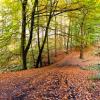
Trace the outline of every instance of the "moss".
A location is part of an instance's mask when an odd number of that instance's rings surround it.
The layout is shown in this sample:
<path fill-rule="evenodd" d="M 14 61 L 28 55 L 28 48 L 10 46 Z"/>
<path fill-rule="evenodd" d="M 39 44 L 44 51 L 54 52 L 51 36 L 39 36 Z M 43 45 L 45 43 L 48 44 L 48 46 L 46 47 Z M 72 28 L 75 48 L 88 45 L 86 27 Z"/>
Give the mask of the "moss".
<path fill-rule="evenodd" d="M 82 70 L 100 70 L 100 65 L 99 64 L 95 65 L 86 67 L 81 67 Z"/>
<path fill-rule="evenodd" d="M 88 79 L 91 80 L 100 80 L 100 73 L 89 77 Z"/>

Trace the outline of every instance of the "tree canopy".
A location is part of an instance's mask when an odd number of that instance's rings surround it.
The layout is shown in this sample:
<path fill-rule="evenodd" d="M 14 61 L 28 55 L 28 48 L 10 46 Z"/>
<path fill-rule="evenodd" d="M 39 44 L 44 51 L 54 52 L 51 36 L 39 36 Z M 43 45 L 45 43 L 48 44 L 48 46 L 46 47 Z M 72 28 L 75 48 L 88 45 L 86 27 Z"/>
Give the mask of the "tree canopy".
<path fill-rule="evenodd" d="M 87 47 L 94 44 L 97 40 L 100 35 L 99 36 L 100 30 L 100 0 L 4 0 L 0 1 L 1 6 L 0 7 L 0 66 L 10 66 L 14 63 L 14 66 L 22 66 L 21 69 L 26 69 L 31 67 L 28 66 L 34 66 L 37 68 L 43 66 L 46 62 L 49 64 L 53 63 L 51 54 L 54 53 L 55 57 L 57 52 L 57 51 L 62 50 L 68 53 L 74 48 L 78 48 L 80 51 L 80 58 L 84 58 L 83 52 L 85 47 Z"/>

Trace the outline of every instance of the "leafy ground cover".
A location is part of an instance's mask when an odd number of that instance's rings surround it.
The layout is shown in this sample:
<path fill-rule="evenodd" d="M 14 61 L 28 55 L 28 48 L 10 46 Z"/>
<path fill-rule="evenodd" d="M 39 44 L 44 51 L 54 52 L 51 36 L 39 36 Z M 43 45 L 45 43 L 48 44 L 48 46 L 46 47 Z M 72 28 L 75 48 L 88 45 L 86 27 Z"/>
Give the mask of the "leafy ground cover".
<path fill-rule="evenodd" d="M 32 69 L 24 71 L 12 72 L 11 72 L 0 74 L 0 100 L 100 100 L 100 80 L 93 80 L 89 79 L 89 77 L 94 76 L 100 72 L 97 70 L 84 70 L 79 66 L 84 66 L 88 68 L 91 62 L 91 65 L 95 64 L 97 60 L 95 55 L 93 58 L 93 54 L 91 57 L 91 53 L 87 52 L 85 55 L 86 59 L 82 60 L 79 60 L 78 56 L 78 52 L 73 52 L 58 62 L 50 66 L 45 67 L 37 69 Z M 95 60 L 93 59 L 95 56 Z M 70 63 L 70 64 L 68 63 L 69 61 Z M 60 58 L 60 55 L 59 56 Z"/>

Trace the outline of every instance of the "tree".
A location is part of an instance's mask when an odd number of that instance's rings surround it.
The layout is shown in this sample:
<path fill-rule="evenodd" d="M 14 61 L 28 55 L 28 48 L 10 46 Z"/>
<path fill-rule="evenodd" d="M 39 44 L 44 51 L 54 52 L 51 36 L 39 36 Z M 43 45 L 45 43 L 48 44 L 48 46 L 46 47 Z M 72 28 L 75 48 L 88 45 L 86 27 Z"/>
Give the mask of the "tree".
<path fill-rule="evenodd" d="M 29 39 L 27 44 L 25 43 L 26 35 L 26 12 L 27 0 L 23 0 L 25 1 L 22 1 L 22 28 L 21 41 L 21 47 L 22 59 L 23 69 L 27 69 L 27 63 L 26 65 L 27 61 L 27 54 L 31 44 L 33 35 L 34 24 L 35 16 L 34 18 L 35 14 L 36 8 L 38 4 L 38 0 L 35 0 L 34 3 L 31 14 L 31 18 L 30 27 L 30 32 Z"/>

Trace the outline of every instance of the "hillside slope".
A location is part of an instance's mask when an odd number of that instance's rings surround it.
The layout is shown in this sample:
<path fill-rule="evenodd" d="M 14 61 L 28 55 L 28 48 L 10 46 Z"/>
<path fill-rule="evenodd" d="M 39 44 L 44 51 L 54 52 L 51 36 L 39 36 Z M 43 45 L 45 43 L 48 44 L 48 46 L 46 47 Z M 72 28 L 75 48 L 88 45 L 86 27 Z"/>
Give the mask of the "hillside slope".
<path fill-rule="evenodd" d="M 93 56 L 89 56 L 91 55 L 91 53 L 87 53 L 84 55 L 86 55 L 85 59 L 81 60 L 78 57 L 79 53 L 77 52 L 73 52 L 73 53 L 67 56 L 60 61 L 50 66 L 45 67 L 37 69 L 25 70 L 27 71 L 12 72 L 1 74 L 0 75 L 0 100 L 100 100 L 100 81 L 96 81 L 88 80 L 89 77 L 94 74 L 98 73 L 98 71 L 91 71 L 83 70 L 79 67 L 83 66 L 87 67 L 90 65 L 96 64 L 98 60 L 97 60 L 98 58 Z"/>

